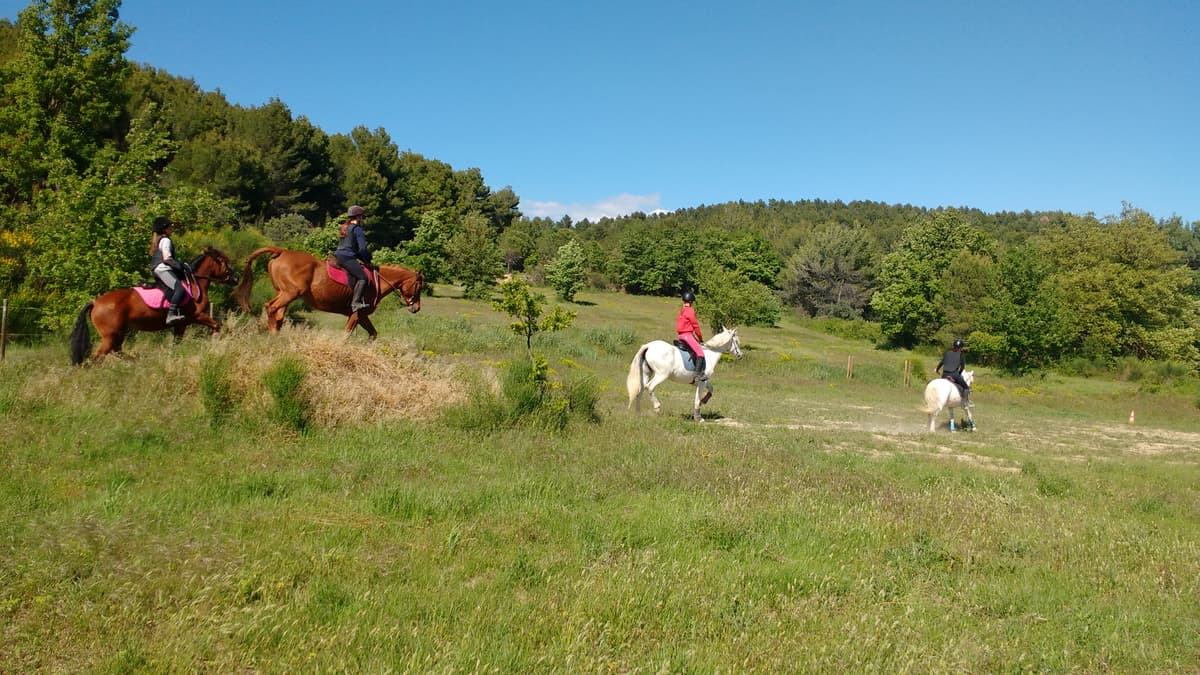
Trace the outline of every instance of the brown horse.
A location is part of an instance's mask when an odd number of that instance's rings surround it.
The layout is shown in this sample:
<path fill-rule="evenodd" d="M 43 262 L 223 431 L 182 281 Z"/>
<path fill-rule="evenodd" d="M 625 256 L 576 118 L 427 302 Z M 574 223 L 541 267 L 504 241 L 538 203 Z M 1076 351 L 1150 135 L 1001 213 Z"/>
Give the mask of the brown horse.
<path fill-rule="evenodd" d="M 249 294 L 253 284 L 253 260 L 262 255 L 270 253 L 267 269 L 277 295 L 264 306 L 269 332 L 273 334 L 279 331 L 283 323 L 287 306 L 299 297 L 313 309 L 349 316 L 344 330 L 350 334 L 358 324 L 365 328 L 373 340 L 378 335 L 369 317 L 378 303 L 357 312 L 350 312 L 352 289 L 329 278 L 325 262 L 308 253 L 275 247 L 265 247 L 252 252 L 247 259 L 242 280 L 233 293 L 243 311 L 250 312 Z M 424 285 L 423 272 L 396 265 L 379 265 L 379 300 L 394 290 L 399 293 L 411 313 L 420 312 L 421 291 Z"/>
<path fill-rule="evenodd" d="M 184 319 L 170 326 L 166 323 L 167 309 L 151 308 L 131 287 L 107 291 L 83 307 L 71 335 L 71 362 L 76 365 L 82 363 L 91 351 L 91 337 L 87 324 L 88 316 L 102 340 L 95 354 L 97 358 L 111 352 L 119 352 L 126 338 L 132 330 L 147 331 L 159 331 L 169 328 L 173 329 L 176 339 L 181 338 L 188 324 L 198 323 L 209 327 L 215 335 L 219 330 L 219 324 L 207 314 L 210 307 L 208 289 L 210 281 L 234 284 L 236 279 L 231 262 L 225 254 L 211 246 L 190 264 L 193 270 L 194 284 L 191 288 L 195 294 L 194 300 L 179 307 Z"/>

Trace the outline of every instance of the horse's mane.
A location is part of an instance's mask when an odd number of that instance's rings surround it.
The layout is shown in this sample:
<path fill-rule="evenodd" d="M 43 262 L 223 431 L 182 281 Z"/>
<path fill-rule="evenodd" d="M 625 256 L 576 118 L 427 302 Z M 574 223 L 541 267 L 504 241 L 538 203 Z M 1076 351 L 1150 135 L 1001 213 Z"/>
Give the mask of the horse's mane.
<path fill-rule="evenodd" d="M 192 260 L 189 264 L 193 268 L 197 267 L 202 259 L 206 257 L 212 257 L 225 262 L 229 264 L 230 260 L 222 251 L 212 246 L 207 246 L 203 252 Z"/>
<path fill-rule="evenodd" d="M 704 343 L 704 346 L 710 347 L 716 349 L 722 349 L 728 346 L 732 340 L 735 333 L 731 330 L 727 328 L 723 328 L 721 332 L 718 333 Z"/>

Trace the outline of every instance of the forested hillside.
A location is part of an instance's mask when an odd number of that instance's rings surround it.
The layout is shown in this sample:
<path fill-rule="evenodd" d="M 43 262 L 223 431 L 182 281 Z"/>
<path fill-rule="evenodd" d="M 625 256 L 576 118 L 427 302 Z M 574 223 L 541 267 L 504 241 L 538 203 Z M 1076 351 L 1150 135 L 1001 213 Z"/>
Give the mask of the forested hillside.
<path fill-rule="evenodd" d="M 256 107 L 233 106 L 221 93 L 202 91 L 194 82 L 124 58 L 134 27 L 119 21 L 120 0 L 34 1 L 14 23 L 0 22 L 0 295 L 42 307 L 41 325 L 58 329 L 93 295 L 143 278 L 151 220 L 165 214 L 182 225 L 184 245 L 215 244 L 237 258 L 268 242 L 324 254 L 333 248 L 335 217 L 352 203 L 366 207 L 368 236 L 379 260 L 420 267 L 431 282 L 461 282 L 470 297 L 488 297 L 499 274 L 517 271 L 553 285 L 567 299 L 581 283 L 628 293 L 672 295 L 687 287 L 698 291 L 700 316 L 711 324 L 770 325 L 785 311 L 857 322 L 884 347 L 942 344 L 957 336 L 969 339 L 973 359 L 1017 371 L 1083 364 L 1106 366 L 1128 357 L 1174 361 L 1193 372 L 1200 368 L 1200 236 L 1196 223 L 1157 219 L 1131 205 L 1114 216 L 1057 212 L 985 213 L 975 209 L 814 200 L 701 205 L 666 214 L 638 214 L 596 222 L 524 218 L 512 189 L 492 189 L 477 168 L 458 169 L 401 147 L 420 145 L 420 139 L 393 139 L 383 127 L 330 135 L 277 99 Z"/>

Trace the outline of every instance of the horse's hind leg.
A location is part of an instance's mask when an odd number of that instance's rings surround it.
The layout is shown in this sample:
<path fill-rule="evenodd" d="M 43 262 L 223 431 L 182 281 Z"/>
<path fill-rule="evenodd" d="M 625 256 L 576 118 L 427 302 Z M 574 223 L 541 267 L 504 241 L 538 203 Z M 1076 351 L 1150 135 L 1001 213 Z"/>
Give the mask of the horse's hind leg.
<path fill-rule="evenodd" d="M 101 341 L 94 358 L 98 358 L 110 353 L 120 353 L 126 335 L 119 332 L 101 333 Z"/>
<path fill-rule="evenodd" d="M 653 404 L 654 411 L 657 415 L 661 413 L 661 403 L 654 392 L 655 388 L 668 379 L 666 375 L 655 374 L 645 386 L 645 390 L 648 394 Z"/>
<path fill-rule="evenodd" d="M 276 334 L 280 332 L 286 317 L 286 310 L 290 300 L 281 304 L 276 304 L 274 300 L 267 305 L 265 310 L 269 334 Z"/>
<path fill-rule="evenodd" d="M 300 296 L 295 292 L 281 292 L 264 306 L 264 310 L 267 320 L 269 334 L 275 334 L 279 332 L 284 322 L 286 315 L 286 307 Z"/>

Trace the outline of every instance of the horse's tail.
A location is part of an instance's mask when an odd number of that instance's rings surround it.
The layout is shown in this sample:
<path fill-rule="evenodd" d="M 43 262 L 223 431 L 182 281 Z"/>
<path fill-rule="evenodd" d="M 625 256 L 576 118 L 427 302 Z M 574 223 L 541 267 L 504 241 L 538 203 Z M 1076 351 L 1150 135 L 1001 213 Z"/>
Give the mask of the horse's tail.
<path fill-rule="evenodd" d="M 642 374 L 643 365 L 645 361 L 645 354 L 649 345 L 642 346 L 635 355 L 631 363 L 627 377 L 627 389 L 629 397 L 629 402 L 627 407 L 631 407 L 641 394 L 645 384 Z"/>
<path fill-rule="evenodd" d="M 258 257 L 269 252 L 274 257 L 280 256 L 285 249 L 278 247 L 264 247 L 256 250 L 249 255 L 245 264 L 241 281 L 233 290 L 232 295 L 243 312 L 249 313 L 252 311 L 250 305 L 250 294 L 253 287 L 253 261 Z"/>
<path fill-rule="evenodd" d="M 936 384 L 936 379 L 927 385 L 924 394 L 924 405 L 922 409 L 926 414 L 933 414 L 939 411 L 943 406 L 941 399 L 941 395 Z"/>
<path fill-rule="evenodd" d="M 78 317 L 70 337 L 71 365 L 81 365 L 91 353 L 91 339 L 88 325 L 89 314 L 94 305 L 94 301 L 86 303 Z"/>

